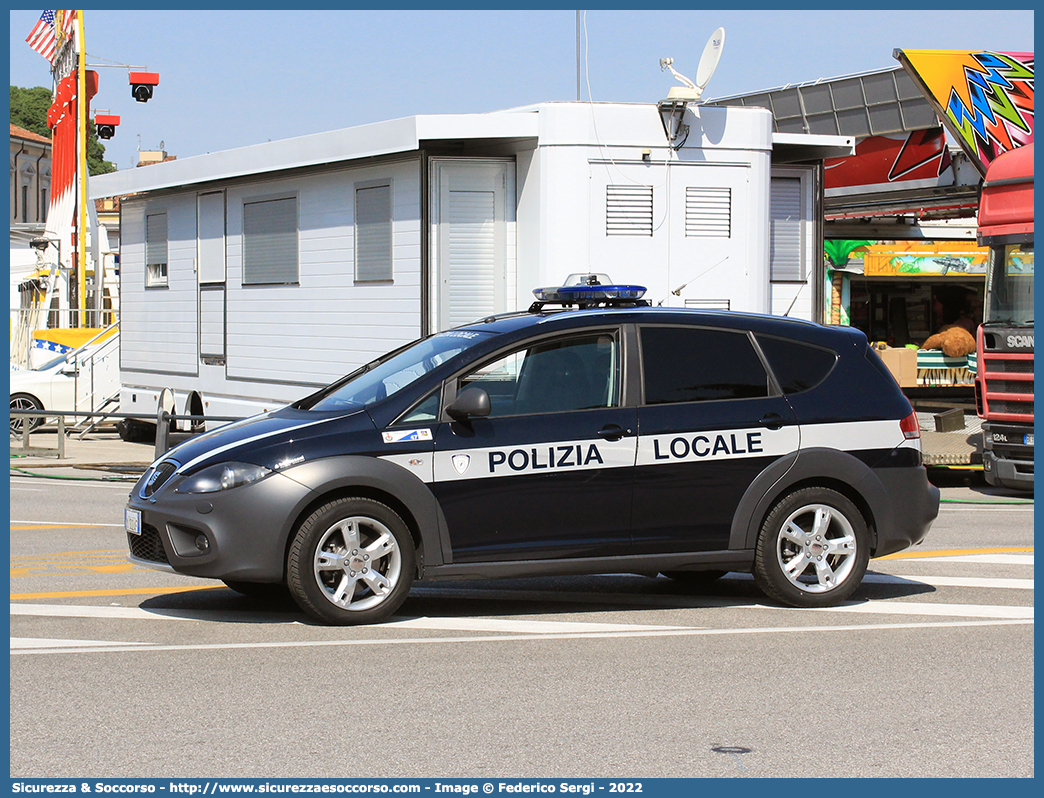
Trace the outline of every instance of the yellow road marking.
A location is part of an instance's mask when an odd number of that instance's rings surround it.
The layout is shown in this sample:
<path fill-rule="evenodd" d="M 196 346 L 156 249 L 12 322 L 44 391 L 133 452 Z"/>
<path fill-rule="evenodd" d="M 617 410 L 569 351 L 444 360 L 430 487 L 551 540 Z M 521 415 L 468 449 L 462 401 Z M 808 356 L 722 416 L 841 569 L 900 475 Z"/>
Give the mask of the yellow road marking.
<path fill-rule="evenodd" d="M 1029 547 L 1008 547 L 986 548 L 943 550 L 917 551 L 903 551 L 874 559 L 879 560 L 923 558 L 985 554 L 1018 553 L 1034 552 L 1034 547 Z"/>
<path fill-rule="evenodd" d="M 123 563 L 106 565 L 90 565 L 86 564 L 72 565 L 58 565 L 52 566 L 59 569 L 72 570 L 82 572 L 84 571 L 96 573 L 124 573 L 139 570 L 143 570 L 128 562 Z"/>
<path fill-rule="evenodd" d="M 117 549 L 115 550 L 102 550 L 80 551 L 58 552 L 53 554 L 43 555 L 38 555 L 35 557 L 27 556 L 13 559 L 35 559 L 39 557 L 62 557 L 76 555 L 126 555 L 127 549 Z"/>
<path fill-rule="evenodd" d="M 148 589 L 125 589 L 82 591 L 68 591 L 33 593 L 12 593 L 10 597 L 12 601 L 21 600 L 31 600 L 49 598 L 79 598 L 136 595 L 153 595 L 217 589 L 225 587 L 222 585 L 205 585 L 201 586 L 164 587 Z"/>

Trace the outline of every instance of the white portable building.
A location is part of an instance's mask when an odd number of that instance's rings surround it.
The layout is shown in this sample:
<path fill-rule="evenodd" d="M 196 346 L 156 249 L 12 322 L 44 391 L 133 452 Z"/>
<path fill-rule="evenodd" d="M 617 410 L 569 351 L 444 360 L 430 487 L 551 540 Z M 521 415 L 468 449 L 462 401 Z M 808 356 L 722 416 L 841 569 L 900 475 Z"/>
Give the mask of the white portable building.
<path fill-rule="evenodd" d="M 821 159 L 853 152 L 852 138 L 773 133 L 772 113 L 758 108 L 687 106 L 660 109 L 656 104 L 548 103 L 485 114 L 416 116 L 192 157 L 91 178 L 92 198 L 121 196 L 121 411 L 151 416 L 160 408 L 188 414 L 240 416 L 288 403 L 416 337 L 497 313 L 528 308 L 534 287 L 560 284 L 570 272 L 608 273 L 614 282 L 646 285 L 653 304 L 725 308 L 815 318 L 822 303 Z"/>

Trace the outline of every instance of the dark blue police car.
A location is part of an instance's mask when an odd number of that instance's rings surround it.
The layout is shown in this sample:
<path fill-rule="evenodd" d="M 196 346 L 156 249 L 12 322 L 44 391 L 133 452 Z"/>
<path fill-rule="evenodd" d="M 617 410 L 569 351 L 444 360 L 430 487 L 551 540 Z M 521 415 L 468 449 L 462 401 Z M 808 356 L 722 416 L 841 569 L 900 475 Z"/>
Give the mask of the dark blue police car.
<path fill-rule="evenodd" d="M 190 439 L 155 462 L 133 489 L 125 514 L 131 561 L 142 565 L 218 580 L 247 595 L 285 584 L 304 612 L 329 624 L 380 622 L 398 609 L 415 579 L 482 578 L 556 574 L 637 573 L 701 583 L 731 571 L 748 571 L 772 600 L 798 607 L 823 607 L 843 601 L 859 586 L 870 559 L 920 543 L 938 512 L 939 491 L 929 484 L 922 463 L 917 416 L 861 332 L 768 316 L 646 307 L 637 288 L 575 287 L 541 291 L 530 311 L 500 315 L 418 340 L 289 406 Z"/>

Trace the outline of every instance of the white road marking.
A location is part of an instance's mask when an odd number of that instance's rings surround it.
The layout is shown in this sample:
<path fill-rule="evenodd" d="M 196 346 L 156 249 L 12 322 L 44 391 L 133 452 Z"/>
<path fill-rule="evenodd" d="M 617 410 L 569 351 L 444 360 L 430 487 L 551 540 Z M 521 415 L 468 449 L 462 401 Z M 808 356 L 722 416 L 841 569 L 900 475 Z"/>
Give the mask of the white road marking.
<path fill-rule="evenodd" d="M 87 523 L 80 521 L 10 521 L 10 526 L 107 526 L 111 526 L 115 529 L 123 529 L 123 523 Z"/>
<path fill-rule="evenodd" d="M 217 622 L 236 618 L 241 619 L 248 616 L 251 620 L 261 622 L 287 622 L 296 620 L 292 615 L 271 613 L 237 613 L 220 610 L 148 610 L 137 607 L 126 607 L 29 604 L 13 603 L 11 609 L 11 616 L 55 617 L 130 620 L 173 620 Z"/>
<path fill-rule="evenodd" d="M 11 637 L 10 644 L 10 650 L 38 649 L 42 648 L 53 649 L 70 648 L 122 646 L 146 646 L 150 644 L 134 642 L 60 639 L 19 638 Z"/>
<path fill-rule="evenodd" d="M 996 554 L 978 554 L 924 557 L 895 558 L 889 561 L 947 562 L 964 562 L 982 564 L 1020 565 L 1034 565 L 1034 553 L 1016 553 L 1008 554 L 998 553 Z"/>
<path fill-rule="evenodd" d="M 65 479 L 57 479 L 53 477 L 42 476 L 35 478 L 24 477 L 20 478 L 11 477 L 11 485 L 41 485 L 43 481 L 52 482 L 60 482 L 63 487 L 86 487 L 96 490 L 100 488 L 111 488 L 118 489 L 122 492 L 129 494 L 135 483 L 136 477 L 118 481 L 111 481 L 95 479 L 84 477 Z"/>
<path fill-rule="evenodd" d="M 865 584 L 913 584 L 917 583 L 929 586 L 1010 589 L 1034 589 L 1034 579 L 1013 578 L 959 577 L 928 575 L 896 575 L 868 572 L 861 581 Z M 722 579 L 753 580 L 751 574 L 732 573 Z"/>
<path fill-rule="evenodd" d="M 67 617 L 133 620 L 168 620 L 205 621 L 242 620 L 245 616 L 256 622 L 298 623 L 297 618 L 285 613 L 247 613 L 223 610 L 146 610 L 139 607 L 115 607 L 11 603 L 11 616 Z M 452 631 L 491 631 L 507 633 L 606 633 L 684 629 L 694 627 L 675 627 L 477 618 L 414 618 L 392 621 L 387 624 L 407 628 Z M 1033 607 L 874 600 L 870 601 L 850 601 L 834 607 L 814 608 L 807 611 L 815 612 L 847 612 L 1011 619 L 1033 619 Z M 794 612 L 806 611 L 801 609 L 714 597 L 685 597 L 687 608 L 742 608 Z M 497 590 L 481 591 L 468 590 L 445 593 L 457 598 L 474 598 L 478 594 L 506 597 Z M 549 594 L 556 600 L 562 600 L 563 596 L 542 591 L 513 596 L 530 600 L 548 600 Z M 655 597 L 658 604 L 678 605 L 678 600 L 666 597 Z M 608 597 L 595 597 L 605 603 Z"/>
<path fill-rule="evenodd" d="M 656 631 L 701 628 L 689 626 L 684 627 L 672 626 L 553 621 L 496 619 L 497 618 L 420 617 L 387 622 L 381 627 L 389 627 L 434 630 L 546 634 L 559 633 L 621 632 L 644 631 Z"/>
<path fill-rule="evenodd" d="M 1032 502 L 1013 502 L 998 501 L 989 503 L 948 503 L 940 505 L 940 512 L 951 512 L 965 514 L 969 512 L 975 512 L 992 513 L 996 511 L 1031 513 L 1035 510 Z"/>
<path fill-rule="evenodd" d="M 863 577 L 863 583 L 882 584 L 903 584 L 918 583 L 932 586 L 945 587 L 993 588 L 1004 589 L 1034 589 L 1034 579 L 955 577 L 928 575 L 895 575 L 871 573 Z"/>
<path fill-rule="evenodd" d="M 878 600 L 859 603 L 846 603 L 838 607 L 818 609 L 813 611 L 836 611 L 862 613 L 879 613 L 883 614 L 969 617 L 1003 619 L 1017 619 L 1032 620 L 1034 616 L 1033 606 L 971 605 L 948 604 L 929 602 L 918 602 L 882 601 Z"/>
<path fill-rule="evenodd" d="M 446 644 L 589 639 L 627 639 L 670 636 L 699 636 L 745 634 L 785 634 L 796 633 L 888 631 L 896 629 L 913 629 L 1029 625 L 1033 621 L 1021 620 L 989 620 L 887 624 L 858 624 L 839 626 L 734 628 L 726 629 L 668 629 L 660 631 L 540 634 L 415 638 L 391 638 L 306 641 L 165 645 L 108 645 L 96 648 L 25 648 L 12 651 L 12 655 L 90 653 L 123 653 L 149 651 L 163 652 L 186 651 L 270 649 L 280 648 Z"/>
<path fill-rule="evenodd" d="M 418 617 L 393 620 L 381 625 L 385 627 L 428 630 L 493 632 L 525 634 L 603 633 L 689 629 L 695 627 L 685 627 L 650 625 L 504 619 L 488 618 L 468 618 Z M 129 620 L 168 620 L 213 621 L 241 619 L 248 615 L 253 621 L 264 618 L 275 621 L 298 623 L 294 615 L 270 613 L 266 614 L 203 610 L 148 610 L 137 607 L 125 607 L 28 604 L 12 603 L 10 615 L 27 616 Z"/>

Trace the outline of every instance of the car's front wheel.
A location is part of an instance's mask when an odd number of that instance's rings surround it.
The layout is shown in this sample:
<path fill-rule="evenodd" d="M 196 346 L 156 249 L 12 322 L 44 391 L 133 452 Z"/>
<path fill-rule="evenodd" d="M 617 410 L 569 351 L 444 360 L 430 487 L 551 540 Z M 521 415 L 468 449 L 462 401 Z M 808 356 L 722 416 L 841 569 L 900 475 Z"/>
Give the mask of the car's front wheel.
<path fill-rule="evenodd" d="M 760 588 L 770 597 L 790 606 L 801 607 L 833 606 L 847 599 L 859 586 L 869 562 L 869 533 L 865 519 L 853 502 L 838 492 L 826 488 L 813 487 L 798 490 L 782 498 L 768 514 L 757 541 L 753 575 Z"/>
<path fill-rule="evenodd" d="M 302 522 L 291 545 L 287 568 L 288 586 L 296 602 L 309 615 L 325 623 L 344 625 L 377 623 L 389 617 L 404 601 L 414 580 L 416 556 L 412 538 L 406 525 L 392 509 L 377 501 L 357 497 L 337 499 L 320 507 Z"/>

